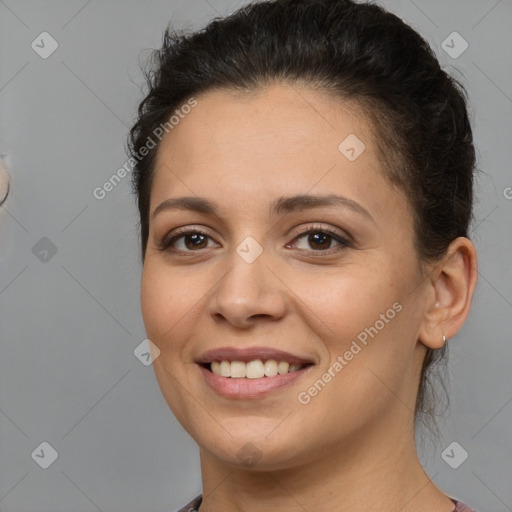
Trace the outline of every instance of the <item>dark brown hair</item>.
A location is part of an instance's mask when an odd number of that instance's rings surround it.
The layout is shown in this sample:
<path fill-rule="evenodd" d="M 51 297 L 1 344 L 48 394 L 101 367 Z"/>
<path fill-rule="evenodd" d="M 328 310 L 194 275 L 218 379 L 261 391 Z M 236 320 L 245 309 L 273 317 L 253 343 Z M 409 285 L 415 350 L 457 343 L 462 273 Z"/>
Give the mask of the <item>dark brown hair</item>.
<path fill-rule="evenodd" d="M 142 159 L 139 153 L 156 128 L 166 122 L 176 109 L 190 98 L 215 89 L 253 91 L 273 82 L 300 83 L 358 105 L 371 121 L 377 135 L 376 140 L 388 177 L 407 197 L 414 212 L 414 241 L 420 262 L 433 262 L 443 255 L 451 241 L 460 236 L 467 236 L 472 214 L 472 196 L 475 155 L 464 87 L 442 69 L 433 51 L 419 34 L 395 15 L 374 4 L 343 0 L 274 0 L 249 4 L 227 17 L 214 19 L 202 30 L 188 34 L 166 29 L 162 47 L 154 53 L 154 66 L 146 74 L 149 90 L 138 110 L 138 118 L 130 132 L 129 151 L 137 160 L 133 174 L 133 185 L 140 211 L 142 260 L 144 260 L 149 228 L 149 202 L 154 164 L 158 146 Z M 432 401 L 426 394 L 429 370 L 444 356 L 445 348 L 435 351 L 428 348 L 421 373 L 415 416 L 423 412 L 433 416 Z"/>

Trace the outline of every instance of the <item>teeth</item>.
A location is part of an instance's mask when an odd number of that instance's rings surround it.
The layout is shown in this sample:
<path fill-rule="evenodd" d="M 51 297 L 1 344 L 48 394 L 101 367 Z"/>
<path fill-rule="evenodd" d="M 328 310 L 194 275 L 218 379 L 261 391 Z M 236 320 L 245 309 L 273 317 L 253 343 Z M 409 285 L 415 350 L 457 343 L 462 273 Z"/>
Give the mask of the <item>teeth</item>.
<path fill-rule="evenodd" d="M 273 377 L 279 374 L 284 374 L 294 372 L 302 368 L 305 365 L 294 363 L 291 364 L 285 361 L 277 361 L 272 359 L 264 361 L 257 359 L 246 363 L 241 361 L 212 361 L 211 365 L 211 369 L 214 374 L 224 377 L 257 379 L 265 377 Z"/>
<path fill-rule="evenodd" d="M 289 368 L 289 364 L 290 363 L 281 361 L 281 362 L 278 363 L 278 373 L 280 374 L 284 374 L 288 373 Z"/>
<path fill-rule="evenodd" d="M 224 377 L 230 377 L 231 375 L 231 363 L 228 361 L 222 361 L 220 364 L 220 371 L 219 375 L 220 375 Z M 212 370 L 213 372 L 213 367 Z"/>
<path fill-rule="evenodd" d="M 260 378 L 264 377 L 264 366 L 262 360 L 255 360 L 251 361 L 244 365 L 246 368 L 246 377 L 251 379 Z"/>
<path fill-rule="evenodd" d="M 246 363 L 239 361 L 232 361 L 231 364 L 231 377 L 234 378 L 242 378 L 246 377 Z"/>
<path fill-rule="evenodd" d="M 277 361 L 273 360 L 267 360 L 264 365 L 264 375 L 268 377 L 272 377 L 278 374 L 278 365 Z"/>

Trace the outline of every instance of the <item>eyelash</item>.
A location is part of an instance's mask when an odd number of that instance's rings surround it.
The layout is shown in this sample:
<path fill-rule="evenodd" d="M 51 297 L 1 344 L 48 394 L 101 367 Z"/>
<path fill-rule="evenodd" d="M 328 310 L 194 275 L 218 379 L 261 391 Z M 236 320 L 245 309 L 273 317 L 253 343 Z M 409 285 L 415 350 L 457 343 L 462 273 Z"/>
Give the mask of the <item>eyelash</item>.
<path fill-rule="evenodd" d="M 306 235 L 322 233 L 331 236 L 334 240 L 340 244 L 339 246 L 323 250 L 314 250 L 312 249 L 308 252 L 324 254 L 331 254 L 353 246 L 353 244 L 349 239 L 342 236 L 338 233 L 328 228 L 320 226 L 312 226 L 302 231 L 298 232 L 291 243 L 295 242 Z M 172 248 L 172 246 L 177 240 L 194 234 L 203 235 L 211 239 L 209 235 L 198 229 L 190 228 L 183 228 L 177 231 L 171 238 L 167 237 L 163 239 L 158 248 L 161 251 L 167 251 L 175 253 L 191 253 L 200 252 L 202 249 L 184 251 Z M 300 251 L 304 251 L 306 249 L 299 249 Z"/>

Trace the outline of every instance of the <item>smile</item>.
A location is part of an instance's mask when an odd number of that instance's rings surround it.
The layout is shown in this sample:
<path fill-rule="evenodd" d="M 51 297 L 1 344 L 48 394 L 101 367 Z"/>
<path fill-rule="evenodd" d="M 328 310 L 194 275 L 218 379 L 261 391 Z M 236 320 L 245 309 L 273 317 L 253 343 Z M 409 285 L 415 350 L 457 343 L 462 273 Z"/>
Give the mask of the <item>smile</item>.
<path fill-rule="evenodd" d="M 278 375 L 282 375 L 295 372 L 307 365 L 296 363 L 290 363 L 286 361 L 279 361 L 272 359 L 264 361 L 260 359 L 256 359 L 248 362 L 240 361 L 230 361 L 226 360 L 218 361 L 214 361 L 209 365 L 209 369 L 216 375 L 227 378 L 237 378 L 258 379 L 266 377 L 274 377 Z"/>

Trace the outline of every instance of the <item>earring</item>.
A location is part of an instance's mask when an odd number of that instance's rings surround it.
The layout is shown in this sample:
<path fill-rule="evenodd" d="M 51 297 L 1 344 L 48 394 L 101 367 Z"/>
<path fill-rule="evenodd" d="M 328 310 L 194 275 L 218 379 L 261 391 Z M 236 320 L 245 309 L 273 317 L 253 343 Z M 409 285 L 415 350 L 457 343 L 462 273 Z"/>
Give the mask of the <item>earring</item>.
<path fill-rule="evenodd" d="M 443 333 L 442 340 L 443 338 L 443 343 L 446 343 L 446 337 Z"/>

